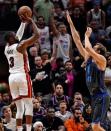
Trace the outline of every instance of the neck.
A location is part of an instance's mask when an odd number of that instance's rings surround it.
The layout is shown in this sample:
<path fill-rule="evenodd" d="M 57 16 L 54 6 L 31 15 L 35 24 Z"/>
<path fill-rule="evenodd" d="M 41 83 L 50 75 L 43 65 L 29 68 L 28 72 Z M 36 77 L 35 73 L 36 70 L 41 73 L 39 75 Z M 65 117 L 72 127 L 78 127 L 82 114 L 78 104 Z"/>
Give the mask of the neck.
<path fill-rule="evenodd" d="M 37 69 L 42 69 L 42 65 L 40 66 L 36 66 Z"/>
<path fill-rule="evenodd" d="M 95 13 L 98 13 L 99 11 L 99 9 L 94 10 Z"/>
<path fill-rule="evenodd" d="M 64 110 L 62 111 L 60 111 L 63 116 L 66 112 L 65 110 Z"/>
<path fill-rule="evenodd" d="M 43 25 L 38 25 L 38 28 L 42 29 L 46 26 Z"/>
<path fill-rule="evenodd" d="M 8 124 L 11 120 L 11 117 L 7 117 L 9 118 L 5 118 L 5 120 Z"/>
<path fill-rule="evenodd" d="M 57 95 L 59 94 L 55 95 L 58 97 L 56 98 L 60 98 L 64 96 L 62 95 Z"/>
<path fill-rule="evenodd" d="M 61 35 L 65 36 L 66 33 L 64 32 L 62 32 Z"/>
<path fill-rule="evenodd" d="M 72 72 L 72 70 L 67 70 L 68 73 Z"/>
<path fill-rule="evenodd" d="M 53 117 L 48 117 L 48 121 L 52 123 L 54 119 Z"/>

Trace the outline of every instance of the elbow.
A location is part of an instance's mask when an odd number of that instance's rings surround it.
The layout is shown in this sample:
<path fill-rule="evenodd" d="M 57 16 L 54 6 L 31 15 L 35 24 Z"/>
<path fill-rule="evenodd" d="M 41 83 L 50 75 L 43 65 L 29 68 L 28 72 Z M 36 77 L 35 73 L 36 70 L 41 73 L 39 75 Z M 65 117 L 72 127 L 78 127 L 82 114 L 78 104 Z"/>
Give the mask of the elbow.
<path fill-rule="evenodd" d="M 40 34 L 38 33 L 35 34 L 35 39 L 38 39 L 40 36 Z"/>
<path fill-rule="evenodd" d="M 91 47 L 87 46 L 85 48 L 88 53 L 90 49 L 90 48 Z"/>

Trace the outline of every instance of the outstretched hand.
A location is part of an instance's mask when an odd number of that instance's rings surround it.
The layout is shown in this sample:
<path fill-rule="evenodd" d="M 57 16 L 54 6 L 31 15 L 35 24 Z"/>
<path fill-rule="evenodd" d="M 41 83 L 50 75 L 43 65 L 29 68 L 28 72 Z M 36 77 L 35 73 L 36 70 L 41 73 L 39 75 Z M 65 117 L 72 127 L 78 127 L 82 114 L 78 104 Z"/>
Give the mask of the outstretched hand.
<path fill-rule="evenodd" d="M 72 23 L 71 17 L 70 17 L 68 9 L 66 12 L 66 17 L 69 24 Z"/>
<path fill-rule="evenodd" d="M 89 37 L 90 37 L 92 32 L 92 28 L 89 27 L 88 26 L 86 31 L 85 34 L 86 35 Z"/>

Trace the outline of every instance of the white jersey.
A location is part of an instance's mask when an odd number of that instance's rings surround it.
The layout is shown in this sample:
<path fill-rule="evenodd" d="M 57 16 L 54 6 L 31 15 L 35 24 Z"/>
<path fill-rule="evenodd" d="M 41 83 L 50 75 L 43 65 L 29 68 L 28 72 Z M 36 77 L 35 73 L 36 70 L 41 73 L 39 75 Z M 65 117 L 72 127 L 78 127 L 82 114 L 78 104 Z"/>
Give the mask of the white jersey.
<path fill-rule="evenodd" d="M 61 33 L 58 37 L 54 37 L 53 42 L 53 49 L 57 48 L 57 59 L 59 57 L 63 58 L 64 62 L 70 59 L 69 52 L 71 44 L 70 41 L 70 35 L 69 34 L 61 35 Z"/>
<path fill-rule="evenodd" d="M 9 64 L 9 71 L 11 74 L 14 73 L 21 73 L 24 72 L 22 73 L 29 72 L 29 68 L 28 57 L 27 53 L 25 54 L 19 53 L 16 48 L 17 48 L 17 45 L 19 44 L 16 43 L 10 46 L 6 45 L 5 50 L 5 54 Z"/>
<path fill-rule="evenodd" d="M 50 54 L 51 50 L 51 46 L 49 38 L 50 37 L 49 34 L 49 28 L 50 27 L 46 26 L 42 29 L 38 28 L 38 31 L 40 35 L 39 40 L 41 52 L 43 51 L 41 50 L 47 49 Z"/>

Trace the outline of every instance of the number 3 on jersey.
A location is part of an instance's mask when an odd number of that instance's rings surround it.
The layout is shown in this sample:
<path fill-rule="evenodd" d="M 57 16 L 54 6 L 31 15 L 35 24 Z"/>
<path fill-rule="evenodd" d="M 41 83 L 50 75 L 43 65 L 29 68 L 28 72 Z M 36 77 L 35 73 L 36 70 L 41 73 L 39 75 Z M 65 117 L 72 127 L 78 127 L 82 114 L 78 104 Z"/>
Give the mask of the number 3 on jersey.
<path fill-rule="evenodd" d="M 9 58 L 10 63 L 9 64 L 9 65 L 11 69 L 14 65 L 14 58 L 12 57 Z"/>

